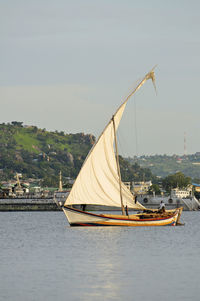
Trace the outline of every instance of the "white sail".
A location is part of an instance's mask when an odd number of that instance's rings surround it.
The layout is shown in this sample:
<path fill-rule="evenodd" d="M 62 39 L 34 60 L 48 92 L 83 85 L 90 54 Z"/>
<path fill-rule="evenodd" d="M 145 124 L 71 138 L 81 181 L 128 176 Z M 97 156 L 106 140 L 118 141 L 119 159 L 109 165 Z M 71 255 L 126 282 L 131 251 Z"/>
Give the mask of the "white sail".
<path fill-rule="evenodd" d="M 64 205 L 85 204 L 101 205 L 112 206 L 121 206 L 119 179 L 114 148 L 114 134 L 113 121 L 111 119 L 87 157 Z M 151 70 L 136 87 L 119 108 L 113 117 L 115 122 L 115 129 L 117 130 L 127 102 L 131 95 L 143 85 L 146 80 L 150 78 L 154 81 L 154 74 Z M 134 198 L 129 189 L 122 183 L 122 194 L 123 204 L 131 208 L 139 209 L 144 208 L 139 202 L 135 203 Z"/>

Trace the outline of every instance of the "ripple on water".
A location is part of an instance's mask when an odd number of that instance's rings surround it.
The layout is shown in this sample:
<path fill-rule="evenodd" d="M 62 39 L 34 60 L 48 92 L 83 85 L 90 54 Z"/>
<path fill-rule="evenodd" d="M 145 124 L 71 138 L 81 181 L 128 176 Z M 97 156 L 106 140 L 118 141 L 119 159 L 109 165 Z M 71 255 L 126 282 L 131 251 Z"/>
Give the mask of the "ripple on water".
<path fill-rule="evenodd" d="M 1 285 L 0 300 L 41 301 L 46 300 L 50 301 L 57 300 L 62 301 L 70 300 L 123 300 L 168 300 L 172 298 L 176 300 L 199 300 L 198 280 L 200 271 L 199 258 L 200 241 L 199 237 L 200 219 L 200 212 L 183 212 L 183 220 L 187 224 L 183 227 L 154 227 L 150 228 L 114 227 L 105 228 L 97 227 L 70 228 L 62 212 L 0 212 L 0 250 L 1 260 L 0 281 Z"/>

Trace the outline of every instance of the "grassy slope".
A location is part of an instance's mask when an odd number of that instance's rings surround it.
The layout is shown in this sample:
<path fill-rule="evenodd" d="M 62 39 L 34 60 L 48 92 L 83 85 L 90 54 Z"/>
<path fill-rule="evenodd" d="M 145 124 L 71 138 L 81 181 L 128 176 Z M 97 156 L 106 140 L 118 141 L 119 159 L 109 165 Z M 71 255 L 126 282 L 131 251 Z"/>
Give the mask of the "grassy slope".
<path fill-rule="evenodd" d="M 56 132 L 51 132 L 33 127 L 25 127 L 8 124 L 0 124 L 0 161 L 1 179 L 8 177 L 16 172 L 19 172 L 30 177 L 35 176 L 40 178 L 45 176 L 58 174 L 61 169 L 64 176 L 75 176 L 82 164 L 85 157 L 94 143 L 94 136 L 89 135 L 85 135 L 81 133 L 77 134 L 67 134 Z"/>
<path fill-rule="evenodd" d="M 21 131 L 17 131 L 13 136 L 17 144 L 17 149 L 22 149 L 26 150 L 30 152 L 38 153 L 42 150 L 40 150 L 41 146 L 35 135 L 32 134 L 32 135 L 23 129 Z"/>

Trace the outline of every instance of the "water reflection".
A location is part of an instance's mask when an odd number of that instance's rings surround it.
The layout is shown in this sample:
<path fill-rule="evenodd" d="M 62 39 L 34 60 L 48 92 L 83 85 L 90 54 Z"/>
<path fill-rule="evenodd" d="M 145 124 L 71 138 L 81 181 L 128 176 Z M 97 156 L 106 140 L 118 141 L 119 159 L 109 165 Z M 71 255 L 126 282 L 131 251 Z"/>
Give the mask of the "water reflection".
<path fill-rule="evenodd" d="M 121 262 L 119 254 L 119 239 L 122 229 L 114 227 L 110 228 L 105 228 L 94 227 L 90 228 L 75 228 L 71 229 L 74 236 L 76 236 L 78 240 L 72 246 L 77 251 L 73 254 L 76 258 L 76 266 L 72 267 L 74 276 L 74 282 L 78 279 L 79 287 L 79 292 L 81 292 L 82 300 L 100 300 L 100 297 L 106 300 L 115 300 L 119 296 L 121 284 L 119 276 L 122 270 Z"/>

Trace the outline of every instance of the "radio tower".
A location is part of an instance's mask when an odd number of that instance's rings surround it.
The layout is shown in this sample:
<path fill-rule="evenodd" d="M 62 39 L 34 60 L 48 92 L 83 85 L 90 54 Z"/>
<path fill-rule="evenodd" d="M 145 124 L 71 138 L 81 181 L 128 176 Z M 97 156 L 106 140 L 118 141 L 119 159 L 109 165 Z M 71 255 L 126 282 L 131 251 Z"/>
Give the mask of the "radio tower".
<path fill-rule="evenodd" d="M 184 157 L 188 156 L 187 155 L 186 144 L 186 132 L 184 132 Z"/>

